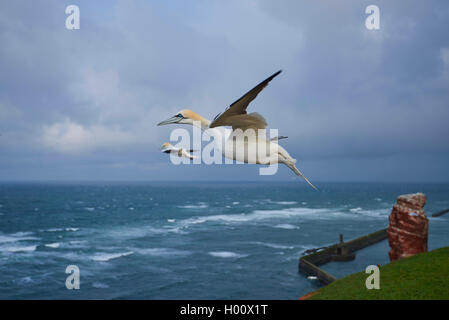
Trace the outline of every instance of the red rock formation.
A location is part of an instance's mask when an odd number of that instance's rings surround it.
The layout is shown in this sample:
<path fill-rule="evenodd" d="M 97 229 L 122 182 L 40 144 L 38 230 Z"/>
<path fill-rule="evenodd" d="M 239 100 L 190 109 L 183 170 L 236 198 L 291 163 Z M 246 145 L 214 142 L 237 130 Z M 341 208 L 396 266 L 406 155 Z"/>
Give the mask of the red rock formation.
<path fill-rule="evenodd" d="M 389 256 L 391 261 L 411 256 L 419 253 L 428 251 L 427 243 L 428 237 L 428 220 L 423 208 L 426 202 L 426 196 L 421 193 L 402 195 L 398 197 L 396 202 L 389 217 L 388 238 L 390 247 Z"/>

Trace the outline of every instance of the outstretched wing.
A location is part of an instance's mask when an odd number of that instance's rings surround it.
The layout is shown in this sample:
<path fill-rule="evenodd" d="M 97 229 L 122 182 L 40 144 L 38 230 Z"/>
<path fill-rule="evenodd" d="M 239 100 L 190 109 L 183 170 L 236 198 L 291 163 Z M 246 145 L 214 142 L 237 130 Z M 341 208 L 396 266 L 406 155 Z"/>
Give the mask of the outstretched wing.
<path fill-rule="evenodd" d="M 260 92 L 264 89 L 273 78 L 280 74 L 282 70 L 280 70 L 266 79 L 245 94 L 239 99 L 230 105 L 223 113 L 216 116 L 209 127 L 212 128 L 220 126 L 232 126 L 233 128 L 242 128 L 242 129 L 250 127 L 257 128 L 265 128 L 267 124 L 264 118 L 260 114 L 256 113 L 247 114 L 246 110 L 250 102 L 255 99 Z"/>

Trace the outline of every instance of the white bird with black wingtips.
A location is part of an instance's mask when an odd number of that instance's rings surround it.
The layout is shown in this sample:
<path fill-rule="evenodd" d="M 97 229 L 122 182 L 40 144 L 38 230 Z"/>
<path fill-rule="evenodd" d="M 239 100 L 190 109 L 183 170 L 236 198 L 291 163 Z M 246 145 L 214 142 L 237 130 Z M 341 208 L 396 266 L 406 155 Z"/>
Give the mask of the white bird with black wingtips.
<path fill-rule="evenodd" d="M 285 164 L 297 175 L 303 178 L 312 188 L 317 189 L 295 166 L 296 161 L 283 147 L 278 144 L 278 140 L 284 137 L 275 138 L 270 140 L 257 134 L 253 135 L 253 139 L 247 139 L 252 137 L 248 132 L 256 132 L 267 127 L 267 123 L 263 116 L 256 112 L 248 114 L 246 110 L 248 106 L 267 85 L 274 78 L 282 72 L 280 70 L 257 85 L 232 104 L 222 113 L 216 116 L 213 121 L 207 119 L 190 110 L 181 110 L 174 116 L 166 120 L 159 123 L 158 126 L 170 124 L 187 124 L 197 126 L 211 136 L 213 136 L 218 148 L 226 158 L 242 162 L 249 163 L 268 165 L 279 163 Z M 232 131 L 223 127 L 231 125 Z M 240 139 L 243 143 L 236 143 Z"/>

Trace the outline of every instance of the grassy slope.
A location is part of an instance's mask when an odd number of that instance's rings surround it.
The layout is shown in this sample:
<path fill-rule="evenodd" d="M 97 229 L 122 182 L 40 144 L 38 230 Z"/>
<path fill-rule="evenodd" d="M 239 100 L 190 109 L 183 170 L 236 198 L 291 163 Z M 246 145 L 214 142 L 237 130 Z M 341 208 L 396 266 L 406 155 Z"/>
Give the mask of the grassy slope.
<path fill-rule="evenodd" d="M 317 294 L 308 299 L 313 300 L 365 299 L 378 299 L 385 300 L 408 299 L 449 299 L 449 247 L 445 247 L 426 253 L 420 254 L 393 262 L 380 268 L 380 290 L 373 289 L 371 290 L 366 289 L 365 280 L 370 275 L 363 272 L 357 273 L 338 280 L 327 286 L 319 290 Z"/>

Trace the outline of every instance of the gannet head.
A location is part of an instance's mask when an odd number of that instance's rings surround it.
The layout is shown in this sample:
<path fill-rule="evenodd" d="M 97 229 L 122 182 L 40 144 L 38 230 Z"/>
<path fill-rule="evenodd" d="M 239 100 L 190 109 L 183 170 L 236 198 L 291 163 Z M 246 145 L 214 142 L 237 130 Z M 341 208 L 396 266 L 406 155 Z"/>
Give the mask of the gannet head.
<path fill-rule="evenodd" d="M 158 122 L 158 126 L 160 126 L 170 124 L 187 124 L 192 125 L 199 124 L 200 127 L 208 127 L 208 126 L 210 122 L 201 116 L 191 110 L 186 109 L 179 111 L 177 114 L 170 118 L 166 120 L 159 123 Z"/>
<path fill-rule="evenodd" d="M 199 119 L 197 114 L 190 110 L 182 110 L 177 113 L 177 114 L 170 118 L 166 120 L 159 123 L 158 122 L 158 126 L 170 124 L 192 124 L 195 119 L 195 118 Z"/>
<path fill-rule="evenodd" d="M 165 142 L 161 147 L 161 152 L 165 153 L 169 153 L 173 148 L 173 147 L 169 142 Z"/>

